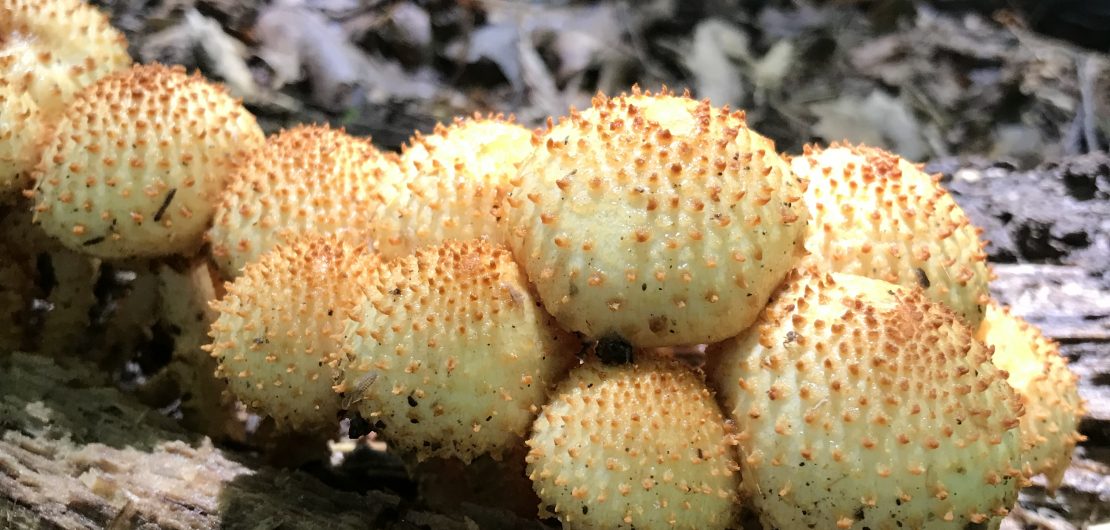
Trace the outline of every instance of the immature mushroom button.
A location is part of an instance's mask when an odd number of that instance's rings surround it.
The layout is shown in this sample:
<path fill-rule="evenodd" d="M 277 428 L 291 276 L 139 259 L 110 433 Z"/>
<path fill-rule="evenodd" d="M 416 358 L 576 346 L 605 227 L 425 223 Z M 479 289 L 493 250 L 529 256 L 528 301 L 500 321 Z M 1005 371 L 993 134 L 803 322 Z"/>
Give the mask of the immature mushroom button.
<path fill-rule="evenodd" d="M 342 398 L 331 388 L 342 377 L 338 368 L 342 350 L 342 335 L 348 315 L 355 307 L 369 274 L 378 265 L 378 258 L 363 246 L 352 244 L 339 235 L 303 234 L 276 246 L 244 269 L 242 275 L 228 285 L 227 294 L 212 306 L 220 313 L 211 329 L 211 354 L 219 360 L 219 375 L 227 378 L 231 393 L 261 413 L 271 416 L 283 427 L 303 431 L 334 427 Z"/>
<path fill-rule="evenodd" d="M 536 419 L 528 445 L 527 470 L 541 501 L 541 512 L 551 508 L 567 528 L 596 529 L 632 526 L 645 529 L 703 529 L 730 528 L 736 513 L 739 476 L 720 410 L 700 378 L 681 362 L 648 356 L 634 364 L 606 365 L 594 358 L 574 369 Z"/>
<path fill-rule="evenodd" d="M 949 512 L 957 528 L 999 517 L 1012 506 L 1024 477 L 1021 470 L 1021 440 L 1016 428 L 1022 407 L 1002 372 L 991 363 L 990 354 L 961 319 L 943 305 L 932 301 L 918 288 L 909 289 L 864 277 L 800 269 L 793 271 L 757 322 L 740 336 L 710 347 L 707 371 L 737 426 L 743 484 L 762 522 L 768 528 L 885 527 L 893 520 L 910 527 L 926 527 L 936 514 Z"/>
<path fill-rule="evenodd" d="M 353 389 L 366 374 L 376 373 L 377 382 L 356 398 L 361 416 L 377 418 L 391 447 L 423 459 L 431 457 L 457 458 L 468 462 L 486 453 L 498 457 L 522 439 L 549 389 L 575 361 L 576 339 L 557 327 L 551 317 L 538 308 L 531 288 L 507 248 L 485 240 L 450 241 L 418 249 L 414 254 L 383 263 L 375 271 L 346 331 L 344 378 L 338 389 Z"/>
<path fill-rule="evenodd" d="M 986 315 L 979 329 L 978 338 L 994 349 L 992 360 L 995 365 L 1008 373 L 1008 382 L 1021 398 L 1025 411 L 1020 420 L 1020 429 L 1029 447 L 1023 456 L 1034 474 L 1045 474 L 1050 490 L 1054 490 L 1061 484 L 1065 470 L 1069 467 L 1076 444 L 1085 438 L 1077 432 L 1078 424 L 1085 412 L 1085 405 L 1078 395 L 1077 376 L 1068 369 L 1067 359 L 1060 354 L 1057 343 L 1047 338 L 1035 327 L 994 302 L 988 305 Z"/>
<path fill-rule="evenodd" d="M 225 277 L 235 277 L 241 269 L 279 241 L 279 232 L 302 233 L 306 232 L 327 233 L 343 231 L 365 237 L 370 235 L 377 207 L 395 195 L 402 179 L 395 156 L 379 152 L 368 139 L 357 138 L 325 125 L 301 125 L 270 136 L 262 147 L 250 153 L 235 166 L 215 213 L 212 226 L 207 234 L 214 255 Z"/>
<path fill-rule="evenodd" d="M 802 199 L 802 186 L 768 140 L 747 127 L 743 114 L 666 92 L 654 94 L 637 91 L 612 98 L 596 96 L 590 109 L 572 114 L 543 133 L 533 154 L 525 159 L 503 202 L 510 244 L 536 287 L 543 304 L 565 327 L 593 339 L 616 334 L 638 348 L 715 342 L 734 335 L 752 322 L 770 293 L 800 257 L 807 215 Z"/>
<path fill-rule="evenodd" d="M 76 94 L 45 143 L 33 190 L 36 218 L 46 232 L 73 250 L 103 258 L 152 257 L 192 253 L 199 248 L 219 195 L 237 158 L 260 145 L 264 137 L 255 120 L 225 89 L 195 76 L 187 76 L 182 68 L 154 64 L 138 66 L 105 77 Z"/>

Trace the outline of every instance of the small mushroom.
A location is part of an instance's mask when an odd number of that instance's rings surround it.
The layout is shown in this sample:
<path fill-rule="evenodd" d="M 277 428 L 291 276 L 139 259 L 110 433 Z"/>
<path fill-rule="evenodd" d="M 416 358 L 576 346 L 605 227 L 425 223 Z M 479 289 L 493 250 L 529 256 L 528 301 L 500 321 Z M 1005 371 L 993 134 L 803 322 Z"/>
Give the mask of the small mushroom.
<path fill-rule="evenodd" d="M 1015 389 L 1021 400 L 1026 413 L 1021 419 L 1020 428 L 1027 447 L 1023 453 L 1023 458 L 1032 474 L 1044 474 L 1047 480 L 1048 489 L 1054 491 L 1062 482 L 1065 470 L 1069 467 L 1076 444 L 1086 438 L 1077 432 L 1078 425 L 1085 412 L 1085 404 L 1078 394 L 1077 382 L 1078 376 L 1069 370 L 1066 358 L 1060 355 L 1057 343 L 1044 336 L 1040 330 L 992 301 L 988 306 L 977 337 L 993 349 L 992 362 L 1008 374 L 1007 382 Z"/>
<path fill-rule="evenodd" d="M 907 528 L 943 527 L 962 528 L 997 525 L 1016 500 L 1019 488 L 1027 481 L 1021 470 L 1020 400 L 1006 381 L 1006 374 L 990 363 L 990 351 L 974 338 L 972 330 L 950 309 L 929 299 L 920 288 L 907 289 L 882 281 L 849 275 L 797 270 L 786 281 L 754 326 L 735 338 L 713 347 L 709 354 L 711 378 L 736 426 L 744 491 L 766 528 L 889 528 L 895 521 Z"/>
<path fill-rule="evenodd" d="M 551 509 L 567 529 L 635 528 L 640 529 L 729 529 L 738 511 L 738 488 L 741 478 L 736 469 L 734 451 L 729 443 L 724 417 L 702 379 L 679 361 L 646 357 L 633 364 L 609 365 L 593 359 L 573 370 L 538 416 L 528 443 L 527 470 L 541 501 L 541 513 Z"/>
<path fill-rule="evenodd" d="M 989 296 L 987 285 L 990 277 L 984 249 L 977 230 L 946 190 L 935 179 L 904 159 L 878 148 L 846 145 L 835 145 L 825 149 L 807 147 L 805 154 L 792 160 L 792 168 L 797 175 L 809 181 L 804 197 L 812 218 L 806 243 L 810 260 L 825 270 L 875 278 L 906 287 L 920 286 L 933 300 L 946 304 L 965 318 L 973 330 L 981 321 Z"/>
<path fill-rule="evenodd" d="M 255 120 L 223 87 L 211 84 L 198 76 L 187 76 L 182 68 L 154 64 L 140 66 L 107 76 L 78 93 L 68 105 L 43 151 L 32 192 L 36 219 L 46 232 L 70 249 L 101 258 L 154 257 L 194 252 L 199 246 L 230 172 L 238 158 L 261 145 L 263 135 Z"/>
<path fill-rule="evenodd" d="M 657 95 L 636 92 L 612 98 L 597 95 L 591 108 L 548 128 L 539 149 L 525 162 L 505 201 L 510 243 L 547 308 L 563 326 L 593 339 L 614 334 L 641 348 L 715 342 L 737 334 L 754 321 L 769 295 L 800 257 L 807 214 L 802 198 L 803 186 L 775 150 L 772 142 L 747 128 L 743 114 L 665 92 Z"/>
<path fill-rule="evenodd" d="M 227 294 L 212 306 L 219 314 L 211 328 L 212 344 L 206 348 L 219 361 L 218 376 L 226 378 L 232 393 L 252 409 L 274 418 L 283 429 L 310 432 L 337 425 L 342 398 L 331 389 L 340 376 L 339 361 L 342 334 L 347 315 L 358 302 L 359 285 L 366 281 L 366 274 L 377 266 L 379 260 L 363 246 L 350 243 L 341 235 L 304 234 L 279 244 L 245 267 L 239 277 L 227 285 Z"/>
<path fill-rule="evenodd" d="M 207 237 L 212 242 L 212 251 L 225 277 L 234 278 L 245 265 L 276 244 L 279 231 L 327 233 L 345 231 L 369 237 L 378 205 L 395 197 L 401 178 L 395 157 L 379 152 L 369 140 L 354 137 L 325 125 L 321 126 L 298 126 L 270 136 L 262 148 L 252 152 L 238 164 L 221 199 Z"/>
<path fill-rule="evenodd" d="M 352 394 L 362 416 L 375 425 L 390 445 L 421 460 L 431 457 L 456 458 L 468 462 L 485 453 L 497 458 L 523 439 L 549 389 L 574 362 L 578 343 L 538 307 L 530 287 L 508 249 L 486 241 L 474 240 L 465 242 L 451 241 L 423 248 L 412 255 L 384 263 L 374 272 L 346 331 L 347 359 L 343 364 L 344 378 L 337 391 Z"/>
<path fill-rule="evenodd" d="M 52 117 L 59 114 L 74 94 L 103 76 L 130 66 L 131 62 L 124 36 L 111 25 L 107 17 L 97 9 L 82 0 L 3 0 L 0 4 L 0 68 L 9 82 L 21 85 L 41 110 L 43 116 Z"/>
<path fill-rule="evenodd" d="M 377 248 L 384 258 L 391 258 L 406 255 L 423 246 L 453 239 L 486 238 L 497 243 L 505 240 L 499 225 L 501 215 L 500 208 L 505 188 L 518 171 L 521 164 L 535 149 L 532 131 L 500 117 L 483 118 L 476 115 L 473 119 L 459 120 L 449 127 L 438 125 L 432 135 L 416 135 L 405 148 L 400 158 L 401 166 L 409 176 L 395 199 L 379 206 L 373 228 Z"/>

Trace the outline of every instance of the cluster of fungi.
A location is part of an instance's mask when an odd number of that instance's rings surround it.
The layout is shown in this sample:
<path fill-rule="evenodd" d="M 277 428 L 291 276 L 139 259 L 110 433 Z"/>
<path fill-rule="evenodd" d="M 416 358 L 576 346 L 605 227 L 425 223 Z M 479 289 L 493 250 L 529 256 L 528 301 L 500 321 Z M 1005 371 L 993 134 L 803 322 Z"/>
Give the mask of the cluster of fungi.
<path fill-rule="evenodd" d="M 788 157 L 746 125 L 744 114 L 666 91 L 595 97 L 591 107 L 534 131 L 498 117 L 475 116 L 412 138 L 400 153 L 380 152 L 368 141 L 325 126 L 299 126 L 265 138 L 254 118 L 224 89 L 177 67 L 130 64 L 123 39 L 96 10 L 76 0 L 2 0 L 0 16 L 0 185 L 9 208 L 0 237 L 4 348 L 50 346 L 88 305 L 88 270 L 60 263 L 165 263 L 145 285 L 162 297 L 154 305 L 206 360 L 192 360 L 194 393 L 224 393 L 289 432 L 334 432 L 343 416 L 359 419 L 395 450 L 416 459 L 518 458 L 540 501 L 539 512 L 571 528 L 729 528 L 748 509 L 768 528 L 996 528 L 1030 478 L 1043 474 L 1050 489 L 1059 485 L 1076 443 L 1083 405 L 1057 345 L 988 298 L 990 274 L 978 232 L 935 178 L 895 155 L 869 146 L 833 145 Z M 34 255 L 55 255 L 54 320 L 19 330 L 35 273 Z"/>

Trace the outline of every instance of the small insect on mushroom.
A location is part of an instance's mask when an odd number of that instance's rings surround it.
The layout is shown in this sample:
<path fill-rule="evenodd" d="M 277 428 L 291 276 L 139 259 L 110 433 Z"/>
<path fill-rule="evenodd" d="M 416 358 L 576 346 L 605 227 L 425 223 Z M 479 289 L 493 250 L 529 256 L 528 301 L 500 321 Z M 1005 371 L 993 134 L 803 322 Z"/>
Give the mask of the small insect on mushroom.
<path fill-rule="evenodd" d="M 367 276 L 378 264 L 377 256 L 337 235 L 304 234 L 277 245 L 245 268 L 241 276 L 227 285 L 227 294 L 212 306 L 220 313 L 211 328 L 211 354 L 219 360 L 218 375 L 227 378 L 230 391 L 251 408 L 274 418 L 282 428 L 305 431 L 334 427 L 338 413 L 346 405 L 332 388 L 341 378 L 339 359 L 342 354 L 341 338 L 347 315 L 361 298 L 361 286 L 368 282 Z M 375 379 L 371 376 L 360 379 L 356 392 L 364 391 Z"/>
<path fill-rule="evenodd" d="M 1069 467 L 1075 446 L 1086 437 L 1077 432 L 1077 427 L 1085 412 L 1085 405 L 1078 393 L 1077 376 L 1068 369 L 1067 359 L 1061 355 L 1057 344 L 1043 335 L 1040 330 L 992 301 L 977 335 L 985 344 L 994 348 L 992 363 L 1009 374 L 1007 380 L 1020 397 L 1025 411 L 1020 424 L 1022 435 L 1029 447 L 1022 456 L 1033 474 L 1045 474 L 1049 490 L 1054 490 L 1062 483 L 1065 470 Z"/>
<path fill-rule="evenodd" d="M 655 95 L 635 90 L 632 95 L 594 98 L 592 107 L 548 127 L 533 155 L 525 160 L 504 201 L 509 241 L 545 306 L 564 327 L 595 340 L 610 334 L 620 335 L 637 348 L 718 342 L 741 331 L 753 321 L 776 285 L 800 258 L 807 214 L 802 198 L 803 185 L 775 150 L 772 142 L 748 128 L 743 114 L 666 92 Z"/>
<path fill-rule="evenodd" d="M 384 262 L 370 275 L 370 282 L 347 327 L 342 389 L 356 389 L 368 374 L 375 374 L 373 383 L 350 397 L 361 415 L 379 423 L 390 446 L 421 460 L 432 457 L 455 458 L 468 462 L 486 453 L 498 457 L 521 441 L 551 386 L 575 363 L 573 338 L 557 327 L 551 317 L 538 308 L 531 289 L 507 248 L 485 240 L 451 241 L 422 248 L 412 255 Z M 510 285 L 520 299 L 505 295 L 498 287 Z"/>
<path fill-rule="evenodd" d="M 264 135 L 252 115 L 222 87 L 209 83 L 200 77 L 186 75 L 183 68 L 154 64 L 138 66 L 107 76 L 77 93 L 64 111 L 44 147 L 33 190 L 36 220 L 45 231 L 71 250 L 102 258 L 151 257 L 195 253 L 214 211 L 216 201 L 237 158 L 261 144 Z"/>
<path fill-rule="evenodd" d="M 593 358 L 573 370 L 538 416 L 528 443 L 527 472 L 540 499 L 541 513 L 557 516 L 566 528 L 708 529 L 732 527 L 737 510 L 739 476 L 721 411 L 699 376 L 680 361 L 645 355 L 637 364 L 606 365 Z"/>
<path fill-rule="evenodd" d="M 983 243 L 961 208 L 935 179 L 904 159 L 878 148 L 834 144 L 827 148 L 807 147 L 804 155 L 791 159 L 794 173 L 810 182 L 804 193 L 811 220 L 806 244 L 809 261 L 828 271 L 859 275 L 882 280 L 906 287 L 920 286 L 932 300 L 948 305 L 975 328 L 982 319 L 988 297 L 989 274 Z"/>
<path fill-rule="evenodd" d="M 1001 371 L 990 362 L 990 350 L 977 341 L 963 320 L 945 306 L 929 299 L 920 288 L 905 289 L 880 280 L 800 269 L 791 274 L 757 322 L 740 336 L 710 347 L 708 373 L 736 426 L 743 490 L 766 528 L 888 528 L 893 520 L 909 528 L 941 526 L 959 528 L 996 524 L 1014 503 L 1023 482 L 1020 433 L 1016 429 L 1023 407 Z M 939 524 L 937 514 L 949 514 Z"/>
<path fill-rule="evenodd" d="M 250 153 L 236 165 L 218 205 L 207 238 L 212 243 L 212 253 L 225 277 L 234 278 L 241 269 L 279 241 L 281 234 L 349 232 L 356 237 L 368 237 L 376 217 L 375 208 L 397 195 L 402 178 L 395 155 L 379 152 L 368 139 L 352 137 L 343 131 L 324 126 L 301 125 L 278 133 L 269 137 L 261 148 Z"/>

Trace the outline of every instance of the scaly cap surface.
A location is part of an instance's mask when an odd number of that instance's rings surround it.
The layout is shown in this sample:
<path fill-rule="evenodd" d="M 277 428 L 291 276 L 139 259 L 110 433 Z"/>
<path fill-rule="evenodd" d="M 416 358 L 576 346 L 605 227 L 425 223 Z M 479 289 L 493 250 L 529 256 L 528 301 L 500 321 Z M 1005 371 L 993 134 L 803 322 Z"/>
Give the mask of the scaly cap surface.
<path fill-rule="evenodd" d="M 430 457 L 456 457 L 466 461 L 488 452 L 496 458 L 523 437 L 551 387 L 575 360 L 574 352 L 581 346 L 540 308 L 520 268 L 506 248 L 483 240 L 451 241 L 418 250 L 415 254 L 383 264 L 373 275 L 347 330 L 348 359 L 344 364 L 344 382 L 337 387 L 394 447 L 423 459 Z"/>
<path fill-rule="evenodd" d="M 878 148 L 835 145 L 824 149 L 807 147 L 806 153 L 792 160 L 793 172 L 809 181 L 805 196 L 811 220 L 806 247 L 821 269 L 875 278 L 906 287 L 921 286 L 931 299 L 945 304 L 964 317 L 974 330 L 981 320 L 990 294 L 987 287 L 990 276 L 985 252 L 977 230 L 949 194 L 935 179 L 904 159 Z"/>
<path fill-rule="evenodd" d="M 49 234 L 71 249 L 102 258 L 148 257 L 190 253 L 198 248 L 236 159 L 262 144 L 263 134 L 252 116 L 220 86 L 210 84 L 198 76 L 187 76 L 182 68 L 154 64 L 139 66 L 106 77 L 75 95 L 43 150 L 42 160 L 35 172 L 36 184 L 33 195 L 37 220 Z"/>
<path fill-rule="evenodd" d="M 1057 343 L 1044 336 L 1039 329 L 993 302 L 988 305 L 986 315 L 979 329 L 978 337 L 988 346 L 993 347 L 992 361 L 998 368 L 1008 372 L 1008 382 L 1021 398 L 1025 411 L 1020 426 L 1027 448 L 1023 454 L 1024 461 L 1029 464 L 1031 473 L 1046 475 L 1049 490 L 1054 490 L 1062 483 L 1064 472 L 1068 468 L 1076 444 L 1085 438 L 1076 431 L 1084 412 L 1084 405 L 1078 394 L 1077 382 L 1078 376 L 1069 370 L 1067 361 L 1060 353 Z"/>
<path fill-rule="evenodd" d="M 251 153 L 237 166 L 218 207 L 208 238 L 212 243 L 212 251 L 225 277 L 234 278 L 243 267 L 275 244 L 279 231 L 330 233 L 342 231 L 369 237 L 377 206 L 396 195 L 395 188 L 402 178 L 394 156 L 380 153 L 368 139 L 356 138 L 328 126 L 301 125 L 268 137 L 264 147 Z"/>
<path fill-rule="evenodd" d="M 331 388 L 341 375 L 337 366 L 346 315 L 358 302 L 358 286 L 379 262 L 376 255 L 368 253 L 364 245 L 353 245 L 339 235 L 310 235 L 300 236 L 279 244 L 245 267 L 241 276 L 227 285 L 227 294 L 213 306 L 219 314 L 211 329 L 211 354 L 219 360 L 218 376 L 227 378 L 231 392 L 250 407 L 272 417 L 284 427 L 305 431 L 337 425 L 341 399 Z"/>
<path fill-rule="evenodd" d="M 766 309 L 757 323 L 743 334 L 710 349 L 711 374 L 728 411 L 736 422 L 744 490 L 767 528 L 928 528 L 965 528 L 980 524 L 995 528 L 1013 504 L 1022 483 L 1019 423 L 1021 404 L 1002 371 L 990 363 L 990 353 L 956 314 L 927 298 L 922 291 L 857 276 L 794 271 Z"/>
<path fill-rule="evenodd" d="M 596 97 L 592 108 L 572 115 L 545 133 L 542 146 L 524 166 L 506 202 L 510 242 L 548 310 L 566 327 L 595 339 L 615 333 L 639 348 L 716 342 L 740 332 L 753 321 L 771 293 L 800 256 L 807 214 L 801 198 L 804 186 L 775 151 L 772 142 L 747 128 L 742 114 L 666 93 L 654 95 L 637 91 L 630 96 Z"/>
<path fill-rule="evenodd" d="M 606 365 L 594 359 L 573 370 L 537 418 L 529 442 L 528 473 L 541 500 L 541 508 L 550 506 L 566 528 L 589 529 L 618 528 L 657 529 L 685 528 L 692 529 L 728 528 L 736 514 L 737 491 L 740 480 L 720 409 L 700 378 L 678 361 L 646 357 L 636 364 Z"/>

